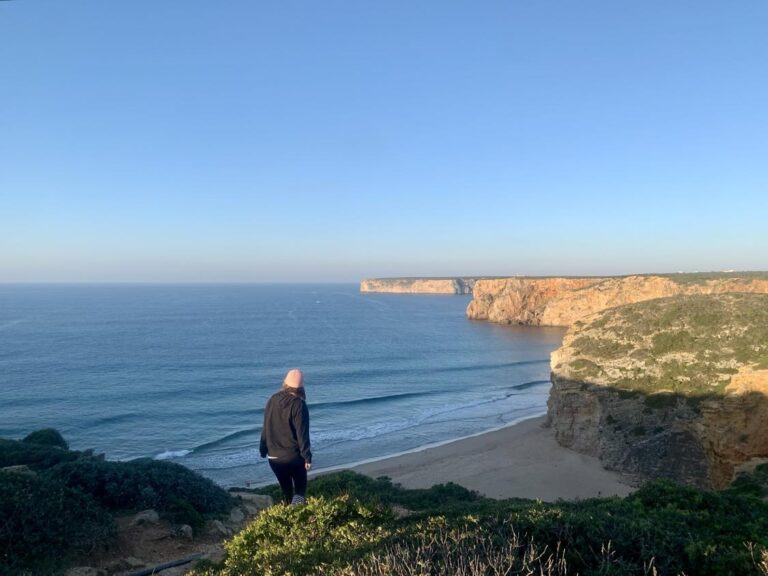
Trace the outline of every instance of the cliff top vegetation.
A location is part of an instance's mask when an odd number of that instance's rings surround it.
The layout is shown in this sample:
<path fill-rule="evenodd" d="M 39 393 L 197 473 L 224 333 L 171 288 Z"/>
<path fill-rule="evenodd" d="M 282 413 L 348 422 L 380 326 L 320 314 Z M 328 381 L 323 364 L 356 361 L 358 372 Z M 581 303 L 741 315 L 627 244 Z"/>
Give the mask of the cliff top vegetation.
<path fill-rule="evenodd" d="M 739 487 L 719 492 L 706 492 L 665 482 L 650 483 L 626 498 L 597 498 L 580 501 L 548 503 L 516 499 L 499 501 L 484 498 L 451 483 L 424 490 L 406 490 L 383 477 L 375 480 L 347 471 L 318 477 L 310 481 L 308 505 L 301 507 L 274 506 L 261 514 L 254 522 L 225 544 L 227 555 L 220 565 L 198 565 L 195 576 L 287 575 L 380 576 L 442 575 L 477 576 L 490 574 L 560 576 L 579 574 L 587 576 L 639 576 L 649 574 L 715 576 L 768 576 L 768 555 L 765 551 L 768 505 L 762 498 L 762 476 L 746 477 Z M 261 491 L 276 494 L 276 486 Z"/>
<path fill-rule="evenodd" d="M 706 282 L 715 280 L 738 279 L 747 281 L 755 279 L 768 279 L 768 271 L 730 271 L 728 272 L 706 272 L 684 273 L 658 274 L 660 277 L 668 278 L 680 284 L 702 284 Z M 641 276 L 658 276 L 655 274 L 644 274 Z"/>
<path fill-rule="evenodd" d="M 220 565 L 202 562 L 194 572 L 197 576 L 300 575 L 374 576 L 515 574 L 629 576 L 651 574 L 743 575 L 768 576 L 768 467 L 762 466 L 722 492 L 702 491 L 665 482 L 650 483 L 626 498 L 598 498 L 581 501 L 548 503 L 521 499 L 491 500 L 451 483 L 421 490 L 406 490 L 385 478 L 372 479 L 347 471 L 320 476 L 310 481 L 308 506 L 288 507 L 281 504 L 262 512 L 252 523 L 226 543 L 226 557 Z M 227 511 L 229 496 L 188 470 L 161 462 L 110 463 L 88 453 L 71 451 L 55 446 L 5 440 L 0 443 L 2 462 L 25 463 L 29 472 L 0 472 L 0 573 L 12 575 L 53 575 L 62 573 L 70 556 L 111 544 L 114 530 L 112 515 L 119 511 L 151 505 L 174 516 L 176 499 L 187 500 L 188 514 Z M 276 495 L 276 485 L 258 491 Z"/>
<path fill-rule="evenodd" d="M 229 513 L 232 501 L 230 495 L 211 481 L 178 464 L 144 458 L 125 462 L 108 461 L 90 451 L 70 451 L 66 442 L 57 430 L 47 429 L 31 433 L 21 441 L 0 438 L 0 574 L 25 576 L 33 574 L 39 576 L 62 573 L 69 561 L 115 543 L 115 516 L 153 508 L 166 518 L 178 524 L 188 524 L 194 529 L 202 528 L 206 517 Z"/>
<path fill-rule="evenodd" d="M 610 309 L 576 322 L 566 336 L 563 346 L 553 354 L 553 369 L 556 374 L 570 379 L 647 393 L 665 392 L 694 397 L 756 389 L 767 381 L 768 371 L 768 295 L 731 293 L 718 295 L 697 295 L 662 298 Z"/>

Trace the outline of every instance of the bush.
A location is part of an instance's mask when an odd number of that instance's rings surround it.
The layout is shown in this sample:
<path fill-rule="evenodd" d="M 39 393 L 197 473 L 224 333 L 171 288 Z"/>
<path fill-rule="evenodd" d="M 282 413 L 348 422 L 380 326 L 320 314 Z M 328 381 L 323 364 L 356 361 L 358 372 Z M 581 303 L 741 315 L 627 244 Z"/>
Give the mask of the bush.
<path fill-rule="evenodd" d="M 71 488 L 91 496 L 107 509 L 115 511 L 134 511 L 149 508 L 185 516 L 189 523 L 199 522 L 199 518 L 190 512 L 190 508 L 198 514 L 215 514 L 228 512 L 232 504 L 230 495 L 210 480 L 178 464 L 146 458 L 125 462 L 106 461 L 101 457 L 94 457 L 90 453 L 70 451 L 62 448 L 67 443 L 53 428 L 34 432 L 21 441 L 0 439 L 0 467 L 16 465 L 26 465 L 51 480 L 61 482 Z"/>
<path fill-rule="evenodd" d="M 347 495 L 365 502 L 378 505 L 399 505 L 413 511 L 426 511 L 435 510 L 443 514 L 453 507 L 461 509 L 463 505 L 489 500 L 481 497 L 476 493 L 454 483 L 440 484 L 427 489 L 403 489 L 399 484 L 395 484 L 387 477 L 372 478 L 350 471 L 341 471 L 335 473 L 321 475 L 309 481 L 307 494 L 329 498 L 343 495 Z M 282 496 L 278 485 L 271 485 L 257 491 L 271 495 L 275 501 L 279 501 Z"/>
<path fill-rule="evenodd" d="M 63 560 L 75 554 L 87 552 L 110 541 L 114 533 L 114 526 L 111 516 L 88 497 L 49 479 L 28 475 L 0 472 L 0 564 L 3 574 L 43 574 L 54 573 Z"/>
<path fill-rule="evenodd" d="M 68 444 L 64 439 L 62 435 L 56 430 L 52 428 L 47 428 L 32 432 L 23 439 L 22 442 L 27 443 L 57 447 L 66 450 L 70 449 L 69 448 Z"/>
<path fill-rule="evenodd" d="M 389 543 L 338 571 L 342 576 L 411 576 L 415 574 L 423 575 L 484 576 L 491 574 L 502 574 L 510 576 L 565 576 L 570 574 L 562 550 L 541 547 L 517 534 L 509 524 L 490 528 L 479 524 L 476 519 L 468 518 L 458 522 L 449 522 L 443 517 L 434 517 L 415 526 Z"/>
<path fill-rule="evenodd" d="M 165 511 L 165 515 L 173 524 L 187 524 L 192 528 L 194 534 L 198 534 L 205 526 L 205 517 L 199 512 L 185 499 L 172 497 L 169 501 L 168 505 Z"/>
<path fill-rule="evenodd" d="M 653 559 L 659 574 L 695 574 L 699 576 L 714 576 L 755 574 L 755 564 L 746 545 L 752 543 L 763 548 L 768 547 L 768 504 L 754 498 L 728 493 L 706 492 L 661 481 L 648 484 L 627 498 L 591 499 L 582 502 L 528 505 L 512 513 L 511 520 L 516 527 L 538 542 L 551 546 L 563 546 L 570 570 L 585 574 L 592 573 L 601 562 L 598 551 L 610 542 L 612 562 L 625 567 L 619 574 L 643 574 L 644 567 Z"/>
<path fill-rule="evenodd" d="M 313 564 L 318 543 L 299 566 L 278 566 L 295 574 L 394 575 L 530 573 L 553 575 L 578 573 L 587 576 L 644 576 L 655 572 L 661 575 L 733 576 L 768 575 L 768 503 L 737 489 L 721 492 L 708 492 L 663 481 L 648 484 L 629 497 L 592 499 L 574 502 L 545 503 L 520 500 L 495 501 L 446 485 L 427 490 L 406 490 L 383 478 L 372 480 L 347 472 L 317 478 L 309 490 L 314 493 L 354 494 L 364 502 L 407 505 L 422 512 L 400 520 L 384 519 L 380 527 L 385 533 L 374 548 L 364 543 L 340 552 L 338 563 Z M 250 532 L 250 536 L 229 551 L 241 560 L 229 560 L 224 571 L 205 571 L 222 576 L 259 573 L 259 569 L 276 564 L 253 564 L 238 572 L 245 558 L 256 557 L 270 550 L 291 555 L 290 544 L 275 548 L 279 538 L 304 540 L 300 534 L 313 519 L 280 506 L 269 511 L 270 524 L 279 527 Z M 330 534 L 316 534 L 315 538 L 333 538 Z"/>
<path fill-rule="evenodd" d="M 0 466 L 27 465 L 36 475 L 0 472 L 0 573 L 23 574 L 42 574 L 55 571 L 63 565 L 69 556 L 83 552 L 109 541 L 113 533 L 113 521 L 109 512 L 154 508 L 174 522 L 188 524 L 198 532 L 206 522 L 203 515 L 227 513 L 233 503 L 229 494 L 209 480 L 178 464 L 147 459 L 141 459 L 128 462 L 110 462 L 86 452 L 68 451 L 64 440 L 57 431 L 50 429 L 34 432 L 21 441 L 0 439 Z"/>
<path fill-rule="evenodd" d="M 763 498 L 768 497 L 768 463 L 758 465 L 752 473 L 743 473 L 739 474 L 730 487 L 729 492 L 743 494 L 747 494 Z"/>
<path fill-rule="evenodd" d="M 390 534 L 386 527 L 391 519 L 391 514 L 380 507 L 367 506 L 347 496 L 330 499 L 310 497 L 304 506 L 276 505 L 264 511 L 247 527 L 226 544 L 227 557 L 221 570 L 207 569 L 197 574 L 219 574 L 223 576 L 248 576 L 252 575 L 275 576 L 314 574 L 324 573 L 344 565 L 368 552 Z"/>
<path fill-rule="evenodd" d="M 80 457 L 81 453 L 64 450 L 58 447 L 42 444 L 28 443 L 14 440 L 0 439 L 0 468 L 15 465 L 26 465 L 34 470 L 44 470 L 62 462 L 74 460 Z"/>
<path fill-rule="evenodd" d="M 58 479 L 68 486 L 89 494 L 107 509 L 115 511 L 133 511 L 150 508 L 160 511 L 178 512 L 180 506 L 179 502 L 184 501 L 199 514 L 228 512 L 233 502 L 228 493 L 210 480 L 176 463 L 146 459 L 141 459 L 125 462 L 104 461 L 96 458 L 82 458 L 77 460 L 60 464 L 46 471 L 47 476 Z"/>

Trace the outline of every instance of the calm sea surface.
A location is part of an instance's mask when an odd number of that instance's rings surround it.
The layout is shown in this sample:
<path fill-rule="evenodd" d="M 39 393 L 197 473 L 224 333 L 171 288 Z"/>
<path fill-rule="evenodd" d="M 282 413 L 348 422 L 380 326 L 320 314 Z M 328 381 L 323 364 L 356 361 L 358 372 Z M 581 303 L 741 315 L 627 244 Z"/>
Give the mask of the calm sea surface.
<path fill-rule="evenodd" d="M 0 285 L 0 437 L 17 438 L 42 427 L 59 428 L 74 449 L 93 448 L 113 460 L 148 456 L 171 459 L 192 468 L 226 486 L 272 481 L 271 471 L 257 453 L 263 408 L 268 397 L 278 389 L 286 369 L 298 366 L 305 372 L 315 467 L 324 468 L 383 456 L 476 433 L 546 412 L 550 352 L 560 345 L 562 329 L 500 326 L 466 320 L 467 296 L 359 294 L 357 285 L 233 285 L 102 286 Z"/>

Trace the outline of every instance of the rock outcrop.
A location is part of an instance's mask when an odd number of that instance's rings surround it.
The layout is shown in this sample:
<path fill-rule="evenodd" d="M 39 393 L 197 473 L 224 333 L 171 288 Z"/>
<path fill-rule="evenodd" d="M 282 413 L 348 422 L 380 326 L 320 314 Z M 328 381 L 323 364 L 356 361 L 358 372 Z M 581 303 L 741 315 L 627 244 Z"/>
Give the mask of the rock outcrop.
<path fill-rule="evenodd" d="M 599 458 L 607 468 L 623 472 L 640 481 L 662 477 L 706 488 L 728 486 L 739 466 L 753 459 L 768 457 L 768 295 L 752 294 L 678 296 L 618 307 L 575 322 L 565 337 L 562 347 L 552 354 L 552 387 L 548 403 L 548 416 L 559 444 Z"/>
<path fill-rule="evenodd" d="M 467 315 L 470 319 L 485 320 L 498 323 L 536 325 L 546 324 L 543 317 L 548 305 L 564 294 L 583 289 L 602 282 L 605 278 L 570 278 L 566 277 L 534 278 L 512 277 L 510 278 L 486 279 L 479 280 L 475 283 L 472 300 L 467 309 Z"/>
<path fill-rule="evenodd" d="M 518 278 L 480 279 L 475 283 L 472 300 L 467 309 L 467 316 L 472 319 L 485 320 L 499 323 L 556 326 L 570 326 L 577 320 L 606 309 L 653 299 L 678 295 L 715 294 L 734 292 L 768 293 L 768 273 L 713 273 L 701 274 L 642 275 L 619 277 L 593 277 L 573 278 L 563 277 L 541 278 Z"/>
<path fill-rule="evenodd" d="M 360 282 L 360 292 L 397 293 L 434 294 L 472 294 L 476 279 L 465 277 L 460 278 L 397 278 L 365 279 Z"/>

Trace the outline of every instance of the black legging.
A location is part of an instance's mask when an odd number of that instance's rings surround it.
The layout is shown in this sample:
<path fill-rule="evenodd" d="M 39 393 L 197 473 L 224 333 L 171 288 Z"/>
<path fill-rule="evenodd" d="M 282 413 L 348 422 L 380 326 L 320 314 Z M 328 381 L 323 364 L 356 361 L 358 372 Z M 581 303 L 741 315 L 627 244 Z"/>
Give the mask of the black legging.
<path fill-rule="evenodd" d="M 302 500 L 305 496 L 307 483 L 307 473 L 304 459 L 299 456 L 291 460 L 271 459 L 268 460 L 270 466 L 276 476 L 282 491 L 284 500 L 286 504 L 291 504 L 294 494 L 301 496 Z"/>

